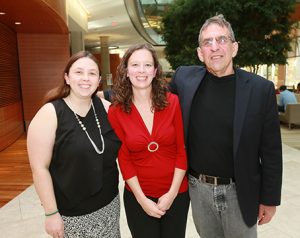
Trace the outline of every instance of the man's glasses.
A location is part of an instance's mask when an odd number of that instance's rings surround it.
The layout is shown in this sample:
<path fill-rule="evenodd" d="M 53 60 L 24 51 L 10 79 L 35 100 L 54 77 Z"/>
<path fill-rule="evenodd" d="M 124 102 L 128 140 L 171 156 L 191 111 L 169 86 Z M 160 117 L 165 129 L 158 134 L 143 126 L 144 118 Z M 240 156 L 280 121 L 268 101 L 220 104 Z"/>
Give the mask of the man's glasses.
<path fill-rule="evenodd" d="M 229 42 L 233 42 L 234 41 L 230 38 L 232 37 L 221 35 L 223 36 L 219 36 L 214 38 L 210 38 L 204 39 L 204 40 L 200 42 L 200 46 L 203 47 L 201 46 L 207 47 L 211 47 L 213 45 L 213 41 L 215 38 L 216 43 L 219 45 L 225 45 Z"/>

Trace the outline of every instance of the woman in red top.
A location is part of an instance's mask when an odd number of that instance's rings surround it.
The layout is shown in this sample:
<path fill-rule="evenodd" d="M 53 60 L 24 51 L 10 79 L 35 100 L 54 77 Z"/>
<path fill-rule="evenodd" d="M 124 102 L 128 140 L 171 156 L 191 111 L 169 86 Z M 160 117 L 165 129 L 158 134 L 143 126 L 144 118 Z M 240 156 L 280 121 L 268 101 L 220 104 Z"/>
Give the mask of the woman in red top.
<path fill-rule="evenodd" d="M 187 163 L 183 132 L 181 111 L 177 96 L 167 92 L 166 82 L 161 78 L 162 72 L 154 48 L 148 44 L 140 44 L 133 46 L 127 50 L 117 70 L 117 75 L 113 90 L 112 105 L 109 110 L 108 117 L 112 126 L 122 143 L 118 158 L 121 171 L 126 184 L 124 192 L 124 203 L 128 224 L 133 238 L 184 238 L 189 205 L 188 186 L 186 175 Z"/>

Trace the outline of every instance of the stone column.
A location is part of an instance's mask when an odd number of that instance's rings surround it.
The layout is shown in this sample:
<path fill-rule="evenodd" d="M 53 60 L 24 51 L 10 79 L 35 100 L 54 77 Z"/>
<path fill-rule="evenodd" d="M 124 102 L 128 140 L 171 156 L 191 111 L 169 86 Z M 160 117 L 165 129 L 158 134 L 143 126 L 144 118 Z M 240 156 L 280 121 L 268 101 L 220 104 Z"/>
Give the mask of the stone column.
<path fill-rule="evenodd" d="M 102 36 L 100 37 L 101 55 L 101 71 L 103 90 L 105 89 L 109 89 L 111 86 L 107 84 L 107 76 L 108 78 L 111 73 L 110 70 L 110 60 L 109 51 L 108 36 Z"/>
<path fill-rule="evenodd" d="M 279 65 L 278 68 L 278 78 L 277 85 L 275 85 L 278 89 L 281 85 L 285 85 L 286 77 L 286 65 Z"/>

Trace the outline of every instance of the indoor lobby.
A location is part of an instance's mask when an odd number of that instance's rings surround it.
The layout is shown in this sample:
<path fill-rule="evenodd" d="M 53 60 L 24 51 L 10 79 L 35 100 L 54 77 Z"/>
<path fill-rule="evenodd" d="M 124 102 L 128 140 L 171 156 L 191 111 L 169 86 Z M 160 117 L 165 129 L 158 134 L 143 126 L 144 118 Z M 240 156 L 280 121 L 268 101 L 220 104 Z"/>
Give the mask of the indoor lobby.
<path fill-rule="evenodd" d="M 167 6 L 172 0 L 48 0 L 0 0 L 0 151 L 0 238 L 44 238 L 51 237 L 45 233 L 44 226 L 45 214 L 34 187 L 26 147 L 26 131 L 31 120 L 38 109 L 42 104 L 42 99 L 46 92 L 62 79 L 60 73 L 69 57 L 72 53 L 85 49 L 93 53 L 101 63 L 103 87 L 110 88 L 114 77 L 117 66 L 126 49 L 133 44 L 147 42 L 155 46 L 164 72 L 173 71 L 165 58 L 164 51 L 164 43 L 161 36 L 157 30 L 161 17 L 159 13 L 163 12 Z M 287 124 L 281 124 L 281 130 L 283 154 L 283 177 L 281 205 L 277 209 L 276 215 L 270 223 L 262 226 L 258 226 L 258 238 L 300 238 L 300 125 L 293 125 L 291 130 Z M 289 53 L 288 64 L 265 66 L 260 68 L 259 74 L 274 82 L 275 86 L 283 84 L 293 87 L 300 81 L 300 30 L 298 29 L 292 52 Z M 131 238 L 126 220 L 123 202 L 124 181 L 120 175 L 119 186 L 121 202 L 121 217 L 120 222 L 122 238 Z M 195 238 L 199 237 L 194 226 L 190 207 L 186 232 L 186 238 Z M 144 15 L 147 7 L 153 8 L 153 4 L 158 10 L 158 15 Z M 300 21 L 300 1 L 297 1 L 295 16 Z"/>

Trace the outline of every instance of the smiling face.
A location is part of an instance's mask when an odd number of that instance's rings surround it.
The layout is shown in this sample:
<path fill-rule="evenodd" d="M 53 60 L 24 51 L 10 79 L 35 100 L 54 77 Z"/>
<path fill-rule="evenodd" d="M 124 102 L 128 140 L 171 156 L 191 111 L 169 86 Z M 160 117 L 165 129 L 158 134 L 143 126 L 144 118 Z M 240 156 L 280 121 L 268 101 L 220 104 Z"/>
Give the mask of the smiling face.
<path fill-rule="evenodd" d="M 97 65 L 92 59 L 85 57 L 83 57 L 74 62 L 72 66 L 71 66 L 68 74 L 65 74 L 65 80 L 68 85 L 70 85 L 71 90 L 70 93 L 78 97 L 84 98 L 87 97 L 91 97 L 92 94 L 97 90 L 99 83 L 100 79 L 99 74 L 99 70 Z"/>
<path fill-rule="evenodd" d="M 222 27 L 217 24 L 212 24 L 207 26 L 207 28 L 202 31 L 200 46 L 197 50 L 198 56 L 201 61 L 205 63 L 207 70 L 211 73 L 219 77 L 229 75 L 234 73 L 233 66 L 233 59 L 236 55 L 238 50 L 238 43 L 233 41 L 229 40 L 225 43 L 219 40 L 224 37 L 230 40 L 230 33 L 226 27 Z M 201 45 L 201 42 L 209 41 L 207 40 L 211 40 L 211 44 L 207 45 Z"/>
<path fill-rule="evenodd" d="M 127 68 L 127 78 L 128 76 L 132 85 L 133 89 L 151 89 L 151 85 L 152 81 L 156 74 L 156 71 L 152 54 L 146 49 L 140 49 L 133 52 L 128 61 Z"/>

